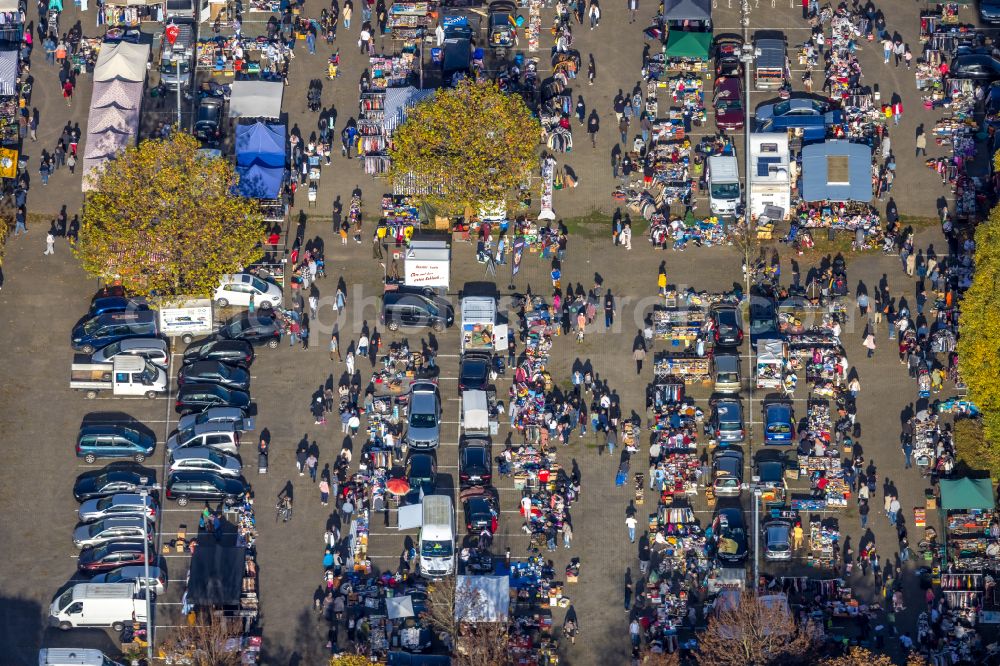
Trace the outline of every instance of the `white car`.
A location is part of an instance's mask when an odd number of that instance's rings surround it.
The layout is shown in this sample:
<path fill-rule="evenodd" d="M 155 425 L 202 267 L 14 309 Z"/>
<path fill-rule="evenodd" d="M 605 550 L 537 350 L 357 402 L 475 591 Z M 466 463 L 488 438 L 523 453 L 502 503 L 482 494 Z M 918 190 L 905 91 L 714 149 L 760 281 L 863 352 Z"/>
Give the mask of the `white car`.
<path fill-rule="evenodd" d="M 91 358 L 91 363 L 112 363 L 117 356 L 136 356 L 145 358 L 158 366 L 165 368 L 169 365 L 170 353 L 166 341 L 160 338 L 146 337 L 144 338 L 127 338 L 111 344 L 95 352 Z"/>
<path fill-rule="evenodd" d="M 176 449 L 171 455 L 172 463 L 169 471 L 209 471 L 225 476 L 238 477 L 242 471 L 242 465 L 239 459 L 210 447 L 203 446 Z"/>
<path fill-rule="evenodd" d="M 104 498 L 88 500 L 79 507 L 79 519 L 81 523 L 89 523 L 106 518 L 122 516 L 146 516 L 149 521 L 155 520 L 157 508 L 156 502 L 152 497 L 147 495 L 144 503 L 141 495 L 134 493 L 123 493 Z"/>
<path fill-rule="evenodd" d="M 232 305 L 249 307 L 252 295 L 256 307 L 263 309 L 269 309 L 281 306 L 283 297 L 281 288 L 276 284 L 262 280 L 256 276 L 245 273 L 240 274 L 222 275 L 220 285 L 216 290 L 213 299 L 219 307 L 226 307 Z"/>
<path fill-rule="evenodd" d="M 99 574 L 91 579 L 90 583 L 137 583 L 142 587 L 151 588 L 155 594 L 159 595 L 165 592 L 168 580 L 166 574 L 158 567 L 150 565 L 148 569 L 149 577 L 145 578 L 145 567 L 141 565 L 127 565 L 106 573 Z"/>

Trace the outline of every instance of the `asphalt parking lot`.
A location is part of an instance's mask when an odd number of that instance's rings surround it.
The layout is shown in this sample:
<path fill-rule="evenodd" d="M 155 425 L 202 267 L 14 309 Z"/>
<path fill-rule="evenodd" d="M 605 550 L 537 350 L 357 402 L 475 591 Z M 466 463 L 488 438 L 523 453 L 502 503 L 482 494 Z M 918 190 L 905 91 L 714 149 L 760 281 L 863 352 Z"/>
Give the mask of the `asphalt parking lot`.
<path fill-rule="evenodd" d="M 71 483 L 84 466 L 73 456 L 72 445 L 81 420 L 93 412 L 118 412 L 146 424 L 159 435 L 158 464 L 162 463 L 163 441 L 175 422 L 171 398 L 87 400 L 67 388 L 68 331 L 85 309 L 97 283 L 83 275 L 61 239 L 53 257 L 42 257 L 44 229 L 36 225 L 27 236 L 10 242 L 4 266 L 5 282 L 0 301 L 6 322 L 0 333 L 6 361 L 0 369 L 0 425 L 5 433 L 7 456 L 0 470 L 0 508 L 6 533 L 0 551 L 0 651 L 6 664 L 33 664 L 38 645 L 91 644 L 109 649 L 115 639 L 103 632 L 46 630 L 45 617 L 49 601 L 73 577 L 76 567 L 69 535 L 75 522 Z M 325 343 L 336 322 L 343 338 L 356 339 L 363 320 L 376 321 L 374 306 L 356 309 L 351 303 L 346 318 L 336 321 L 329 304 L 323 306 L 309 349 L 261 350 L 252 372 L 258 427 L 272 432 L 271 469 L 259 477 L 250 459 L 246 473 L 257 495 L 263 626 L 267 664 L 317 664 L 326 636 L 312 609 L 313 593 L 321 580 L 322 536 L 329 515 L 308 480 L 295 474 L 294 447 L 304 435 L 320 447 L 320 466 L 331 461 L 345 443 L 335 424 L 315 427 L 308 410 L 311 392 L 344 369 L 328 360 Z M 728 247 L 662 253 L 636 237 L 632 253 L 611 246 L 608 234 L 583 228 L 572 236 L 563 279 L 589 288 L 598 272 L 619 299 L 619 325 L 610 332 L 596 331 L 579 344 L 569 338 L 556 338 L 550 371 L 561 386 L 568 386 L 572 362 L 587 359 L 621 398 L 624 413 L 641 412 L 652 363 L 636 379 L 629 353 L 641 317 L 634 304 L 655 294 L 657 265 L 665 259 L 670 282 L 715 292 L 742 280 L 739 253 Z M 636 551 L 628 541 L 623 520 L 633 489 L 613 485 L 618 456 L 601 455 L 589 436 L 560 451 L 561 463 L 578 462 L 583 474 L 583 498 L 573 507 L 574 547 L 553 554 L 558 572 L 571 556 L 583 559 L 582 582 L 567 589 L 582 627 L 578 641 L 564 648 L 568 664 L 624 663 L 628 652 L 627 615 L 622 608 L 622 580 L 627 567 L 637 570 Z M 563 158 L 581 177 L 579 188 L 556 192 L 555 211 L 566 218 L 612 208 L 609 154 L 616 136 L 610 102 L 620 87 L 629 89 L 639 77 L 644 23 L 628 24 L 623 8 L 604 6 L 605 17 L 598 31 L 578 31 L 578 48 L 597 57 L 598 81 L 592 89 L 580 82 L 587 105 L 598 109 L 603 123 L 595 151 L 578 132 L 579 147 Z M 866 456 L 899 487 L 904 511 L 922 503 L 924 485 L 915 470 L 903 470 L 897 415 L 916 400 L 916 387 L 899 364 L 882 327 L 874 360 L 864 359 L 858 325 L 846 328 L 843 343 L 863 382 L 858 414 Z M 306 235 L 326 240 L 328 278 L 318 284 L 322 298 L 331 297 L 341 276 L 351 287 L 351 301 L 374 300 L 383 271 L 370 257 L 369 245 L 336 245 L 329 226 L 329 203 L 360 185 L 364 191 L 366 220 L 373 221 L 384 186 L 337 156 L 322 180 L 319 209 L 311 210 Z M 911 158 L 915 127 L 937 118 L 921 108 L 910 73 L 882 65 L 876 46 L 867 45 L 861 55 L 866 81 L 902 95 L 908 111 L 892 135 L 898 154 L 897 200 L 903 214 L 932 216 L 936 197 L 948 194 L 934 174 Z M 444 435 L 438 458 L 442 486 L 453 487 L 457 471 L 457 333 L 439 336 Z M 27 152 L 53 145 L 66 119 L 85 123 L 91 84 L 83 77 L 71 109 L 55 94 L 55 71 L 39 63 L 34 103 L 43 111 L 39 139 Z M 309 80 L 323 75 L 328 47 L 322 43 L 314 58 L 298 48 L 284 102 L 291 127 L 314 128 L 317 116 L 306 111 L 305 91 Z M 353 33 L 341 33 L 343 76 L 327 86 L 323 105 L 335 104 L 342 119 L 354 114 L 362 62 L 353 45 Z M 79 177 L 60 170 L 45 189 L 34 185 L 28 199 L 31 213 L 54 214 L 65 204 L 71 216 L 80 209 Z M 891 294 L 910 297 L 914 288 L 892 256 L 847 257 L 850 280 L 872 285 L 887 273 Z M 798 7 L 765 0 L 753 6 L 751 28 L 785 29 L 790 52 L 806 35 Z M 527 539 L 520 531 L 516 490 L 500 483 L 503 513 L 494 551 L 524 555 Z M 157 624 L 165 632 L 177 624 L 186 557 L 175 553 L 165 559 L 171 583 L 158 605 Z M 379 570 L 395 569 L 405 537 L 374 517 L 370 550 Z M 455 245 L 452 290 L 486 277 L 470 245 Z M 891 7 L 889 27 L 916 44 L 918 3 L 896 2 Z M 161 538 L 169 541 L 183 523 L 194 532 L 199 508 L 167 505 L 162 513 Z M 548 294 L 547 267 L 535 256 L 527 256 L 516 289 Z M 289 482 L 296 491 L 295 517 L 289 524 L 274 521 L 274 497 Z M 715 6 L 716 33 L 738 28 L 738 3 L 721 0 Z M 895 551 L 887 520 L 873 512 L 870 528 L 886 559 Z M 842 511 L 841 527 L 855 542 L 862 537 L 855 510 Z M 935 228 L 919 236 L 917 246 L 945 246 Z M 873 582 L 855 577 L 854 585 L 861 597 L 875 593 Z M 806 268 L 819 262 L 819 256 L 790 257 L 782 246 L 782 262 L 795 258 Z M 422 335 L 384 335 L 385 343 L 404 337 L 417 344 Z M 913 610 L 898 617 L 899 624 L 912 629 Z M 700 496 L 695 504 L 700 518 L 711 518 Z M 907 605 L 915 610 L 919 591 L 913 585 Z M 504 423 L 494 442 L 503 442 L 509 431 Z M 694 394 L 703 408 L 708 394 L 699 389 Z M 651 17 L 655 7 L 645 2 L 640 13 Z M 500 380 L 498 394 L 504 395 L 509 377 Z M 753 92 L 752 102 L 764 102 L 766 94 Z M 502 272 L 496 280 L 502 291 L 508 279 Z M 76 20 L 77 10 L 67 6 L 67 19 Z M 809 571 L 799 560 L 789 570 Z M 364 442 L 350 441 L 356 455 Z M 306 12 L 320 12 L 309 1 Z"/>

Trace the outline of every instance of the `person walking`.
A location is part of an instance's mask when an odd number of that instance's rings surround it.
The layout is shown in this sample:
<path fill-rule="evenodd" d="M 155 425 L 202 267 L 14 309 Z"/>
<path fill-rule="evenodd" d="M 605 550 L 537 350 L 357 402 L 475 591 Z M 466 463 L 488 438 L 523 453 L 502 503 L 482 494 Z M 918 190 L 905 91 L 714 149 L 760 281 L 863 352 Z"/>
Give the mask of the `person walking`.
<path fill-rule="evenodd" d="M 368 336 L 364 333 L 362 333 L 358 341 L 357 348 L 357 352 L 356 356 L 363 357 L 367 357 L 369 348 L 369 340 Z"/>
<path fill-rule="evenodd" d="M 635 362 L 636 370 L 636 375 L 640 375 L 646 355 L 646 349 L 645 342 L 642 337 L 640 332 L 634 344 L 633 354 L 633 358 Z"/>
<path fill-rule="evenodd" d="M 638 0 L 627 0 L 627 6 L 629 13 L 630 18 L 628 23 L 635 23 L 638 9 L 639 5 Z"/>
<path fill-rule="evenodd" d="M 568 522 L 564 522 L 563 527 L 563 540 L 564 548 L 570 549 L 573 536 L 573 530 L 571 524 Z"/>
<path fill-rule="evenodd" d="M 867 358 L 873 358 L 875 353 L 876 347 L 876 343 L 874 335 L 869 331 L 867 331 L 862 344 L 867 350 Z"/>
<path fill-rule="evenodd" d="M 72 98 L 74 90 L 73 82 L 68 78 L 62 87 L 62 94 L 66 102 L 68 107 L 72 107 Z"/>
<path fill-rule="evenodd" d="M 48 231 L 46 238 L 46 249 L 42 255 L 54 255 L 54 244 L 55 238 L 51 231 Z"/>
<path fill-rule="evenodd" d="M 343 361 L 339 348 L 339 342 L 337 333 L 333 333 L 330 340 L 329 347 L 330 356 L 330 360 L 333 361 L 335 356 L 338 363 Z"/>
<path fill-rule="evenodd" d="M 305 466 L 308 472 L 310 478 L 313 483 L 316 483 L 318 459 L 314 453 L 310 452 L 305 461 Z"/>
<path fill-rule="evenodd" d="M 599 26 L 600 16 L 601 18 L 600 8 L 598 0 L 591 0 L 589 8 L 590 28 L 592 30 Z"/>
<path fill-rule="evenodd" d="M 353 12 L 353 4 L 351 0 L 346 0 L 343 7 L 342 13 L 344 21 L 344 26 L 345 30 L 349 30 L 352 16 Z"/>
<path fill-rule="evenodd" d="M 910 438 L 906 438 L 902 445 L 902 450 L 904 454 L 905 458 L 905 468 L 909 470 L 912 466 L 912 457 L 914 449 L 912 442 Z"/>
<path fill-rule="evenodd" d="M 863 499 L 859 503 L 858 512 L 860 519 L 860 523 L 861 529 L 867 529 L 868 517 L 870 511 L 870 507 L 867 501 Z"/>
<path fill-rule="evenodd" d="M 615 311 L 615 304 L 613 296 L 610 289 L 608 289 L 604 299 L 604 303 L 605 323 L 606 329 L 611 327 L 613 323 Z"/>
<path fill-rule="evenodd" d="M 631 569 L 627 568 L 624 578 L 623 585 L 624 607 L 625 611 L 629 611 L 631 607 L 631 601 L 634 589 L 632 580 Z M 633 631 L 630 626 L 630 632 Z M 637 635 L 633 640 L 634 641 L 636 639 Z"/>
<path fill-rule="evenodd" d="M 348 351 L 345 361 L 346 371 L 349 377 L 353 377 L 355 373 L 355 357 L 354 352 Z"/>
<path fill-rule="evenodd" d="M 588 74 L 589 85 L 593 86 L 596 76 L 596 62 L 593 53 L 589 55 L 587 75 Z"/>
<path fill-rule="evenodd" d="M 33 111 L 29 123 L 29 127 L 30 137 L 31 141 L 36 142 L 37 140 L 37 132 L 39 121 L 39 114 L 37 109 L 33 109 Z"/>
<path fill-rule="evenodd" d="M 916 146 L 915 157 L 922 155 L 925 156 L 927 155 L 926 149 L 927 141 L 925 132 L 921 132 L 916 138 Z"/>
<path fill-rule="evenodd" d="M 629 537 L 631 543 L 635 543 L 635 533 L 638 522 L 634 515 L 630 515 L 626 517 L 625 522 L 627 529 Z"/>
<path fill-rule="evenodd" d="M 296 467 L 299 476 L 304 476 L 306 460 L 309 454 L 308 451 L 308 443 L 304 438 L 299 444 L 296 453 Z"/>
<path fill-rule="evenodd" d="M 600 128 L 600 121 L 596 109 L 592 109 L 587 121 L 587 131 L 590 137 L 592 145 L 592 148 L 596 149 L 596 136 Z"/>
<path fill-rule="evenodd" d="M 578 95 L 578 99 L 576 104 L 575 111 L 579 122 L 582 126 L 586 121 L 586 106 L 582 95 Z"/>
<path fill-rule="evenodd" d="M 327 506 L 329 501 L 330 487 L 329 483 L 325 478 L 320 481 L 319 485 L 320 499 L 322 506 Z"/>

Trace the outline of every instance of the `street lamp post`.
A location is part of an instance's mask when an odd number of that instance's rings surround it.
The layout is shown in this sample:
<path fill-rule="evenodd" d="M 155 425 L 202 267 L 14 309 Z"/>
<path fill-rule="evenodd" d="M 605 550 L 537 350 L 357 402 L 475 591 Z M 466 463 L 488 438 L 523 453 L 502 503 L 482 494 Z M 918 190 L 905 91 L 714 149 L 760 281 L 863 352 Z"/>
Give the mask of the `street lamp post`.
<path fill-rule="evenodd" d="M 752 583 L 755 591 L 759 580 L 759 560 L 760 512 L 761 489 L 755 485 L 753 492 L 754 539 L 754 577 Z"/>
<path fill-rule="evenodd" d="M 141 498 L 144 513 L 142 522 L 143 528 L 144 568 L 144 576 L 143 583 L 140 587 L 144 589 L 144 593 L 146 605 L 146 627 L 147 659 L 151 665 L 153 661 L 153 635 L 152 626 L 153 616 L 152 612 L 151 589 L 149 583 L 149 548 L 148 519 L 146 515 L 146 506 L 150 490 L 159 487 L 154 485 L 139 488 L 139 494 Z"/>

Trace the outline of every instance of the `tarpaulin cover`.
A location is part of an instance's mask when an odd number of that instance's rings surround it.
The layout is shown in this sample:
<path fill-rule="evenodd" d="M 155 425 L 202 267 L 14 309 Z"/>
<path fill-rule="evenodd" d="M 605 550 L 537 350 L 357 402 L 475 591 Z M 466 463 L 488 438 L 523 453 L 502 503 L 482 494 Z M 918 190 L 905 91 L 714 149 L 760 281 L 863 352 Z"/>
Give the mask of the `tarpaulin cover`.
<path fill-rule="evenodd" d="M 711 19 L 711 0 L 666 0 L 664 11 L 664 19 L 668 21 L 681 21 L 685 20 L 706 21 Z M 708 38 L 711 39 L 710 33 Z"/>
<path fill-rule="evenodd" d="M 143 44 L 137 44 L 123 41 L 116 43 L 102 43 L 94 70 L 94 82 L 109 81 L 116 78 L 128 81 L 141 83 L 145 81 L 146 73 L 146 65 L 149 55 L 149 45 Z"/>
<path fill-rule="evenodd" d="M 14 50 L 0 51 L 0 96 L 12 96 L 17 94 L 18 58 L 18 52 Z"/>
<path fill-rule="evenodd" d="M 422 100 L 431 96 L 435 93 L 435 89 L 418 89 L 412 86 L 397 88 L 388 88 L 385 93 L 384 110 L 382 125 L 384 130 L 392 131 L 406 120 L 408 110 Z"/>
<path fill-rule="evenodd" d="M 281 113 L 281 107 L 284 85 L 281 81 L 274 82 L 268 81 L 253 81 L 245 80 L 232 82 L 229 114 L 230 118 L 246 117 L 251 118 L 278 118 Z"/>
<path fill-rule="evenodd" d="M 414 611 L 412 603 L 412 597 L 408 595 L 393 597 L 386 597 L 386 602 L 387 618 L 392 619 L 405 618 L 414 616 Z"/>
<path fill-rule="evenodd" d="M 193 605 L 238 605 L 240 600 L 245 562 L 245 548 L 199 544 L 192 555 L 187 592 L 187 602 Z"/>
<path fill-rule="evenodd" d="M 91 109 L 101 109 L 109 107 L 115 107 L 123 109 L 137 109 L 140 105 L 142 93 L 142 86 L 138 86 L 131 82 L 115 79 L 109 82 L 100 82 L 94 84 Z"/>
<path fill-rule="evenodd" d="M 665 54 L 669 58 L 683 58 L 708 60 L 712 38 L 711 33 L 687 32 L 676 30 L 670 30 L 668 37 Z"/>
<path fill-rule="evenodd" d="M 283 167 L 285 163 L 285 125 L 269 125 L 262 122 L 258 122 L 251 125 L 239 125 L 236 129 L 235 146 L 238 166 L 251 166 L 254 162 L 271 167 Z"/>
<path fill-rule="evenodd" d="M 280 192 L 284 179 L 284 169 L 280 167 L 271 167 L 255 164 L 248 167 L 237 165 L 237 172 L 240 178 L 236 189 L 237 193 L 244 197 L 262 199 L 275 199 Z"/>
<path fill-rule="evenodd" d="M 832 201 L 843 202 L 850 201 L 869 202 L 872 197 L 871 167 L 872 151 L 868 145 L 843 141 L 826 141 L 828 142 L 807 145 L 802 148 L 802 198 L 806 201 Z M 845 176 L 834 176 L 830 173 L 832 160 L 839 157 L 846 157 L 847 161 L 846 182 L 839 180 Z M 831 176 L 838 180 L 831 182 Z"/>
<path fill-rule="evenodd" d="M 455 619 L 464 622 L 507 622 L 509 612 L 509 576 L 458 576 L 456 582 L 455 605 Z"/>
<path fill-rule="evenodd" d="M 989 479 L 981 479 L 962 478 L 958 479 L 941 479 L 940 484 L 941 508 L 945 510 L 991 510 L 995 507 L 991 482 Z"/>

